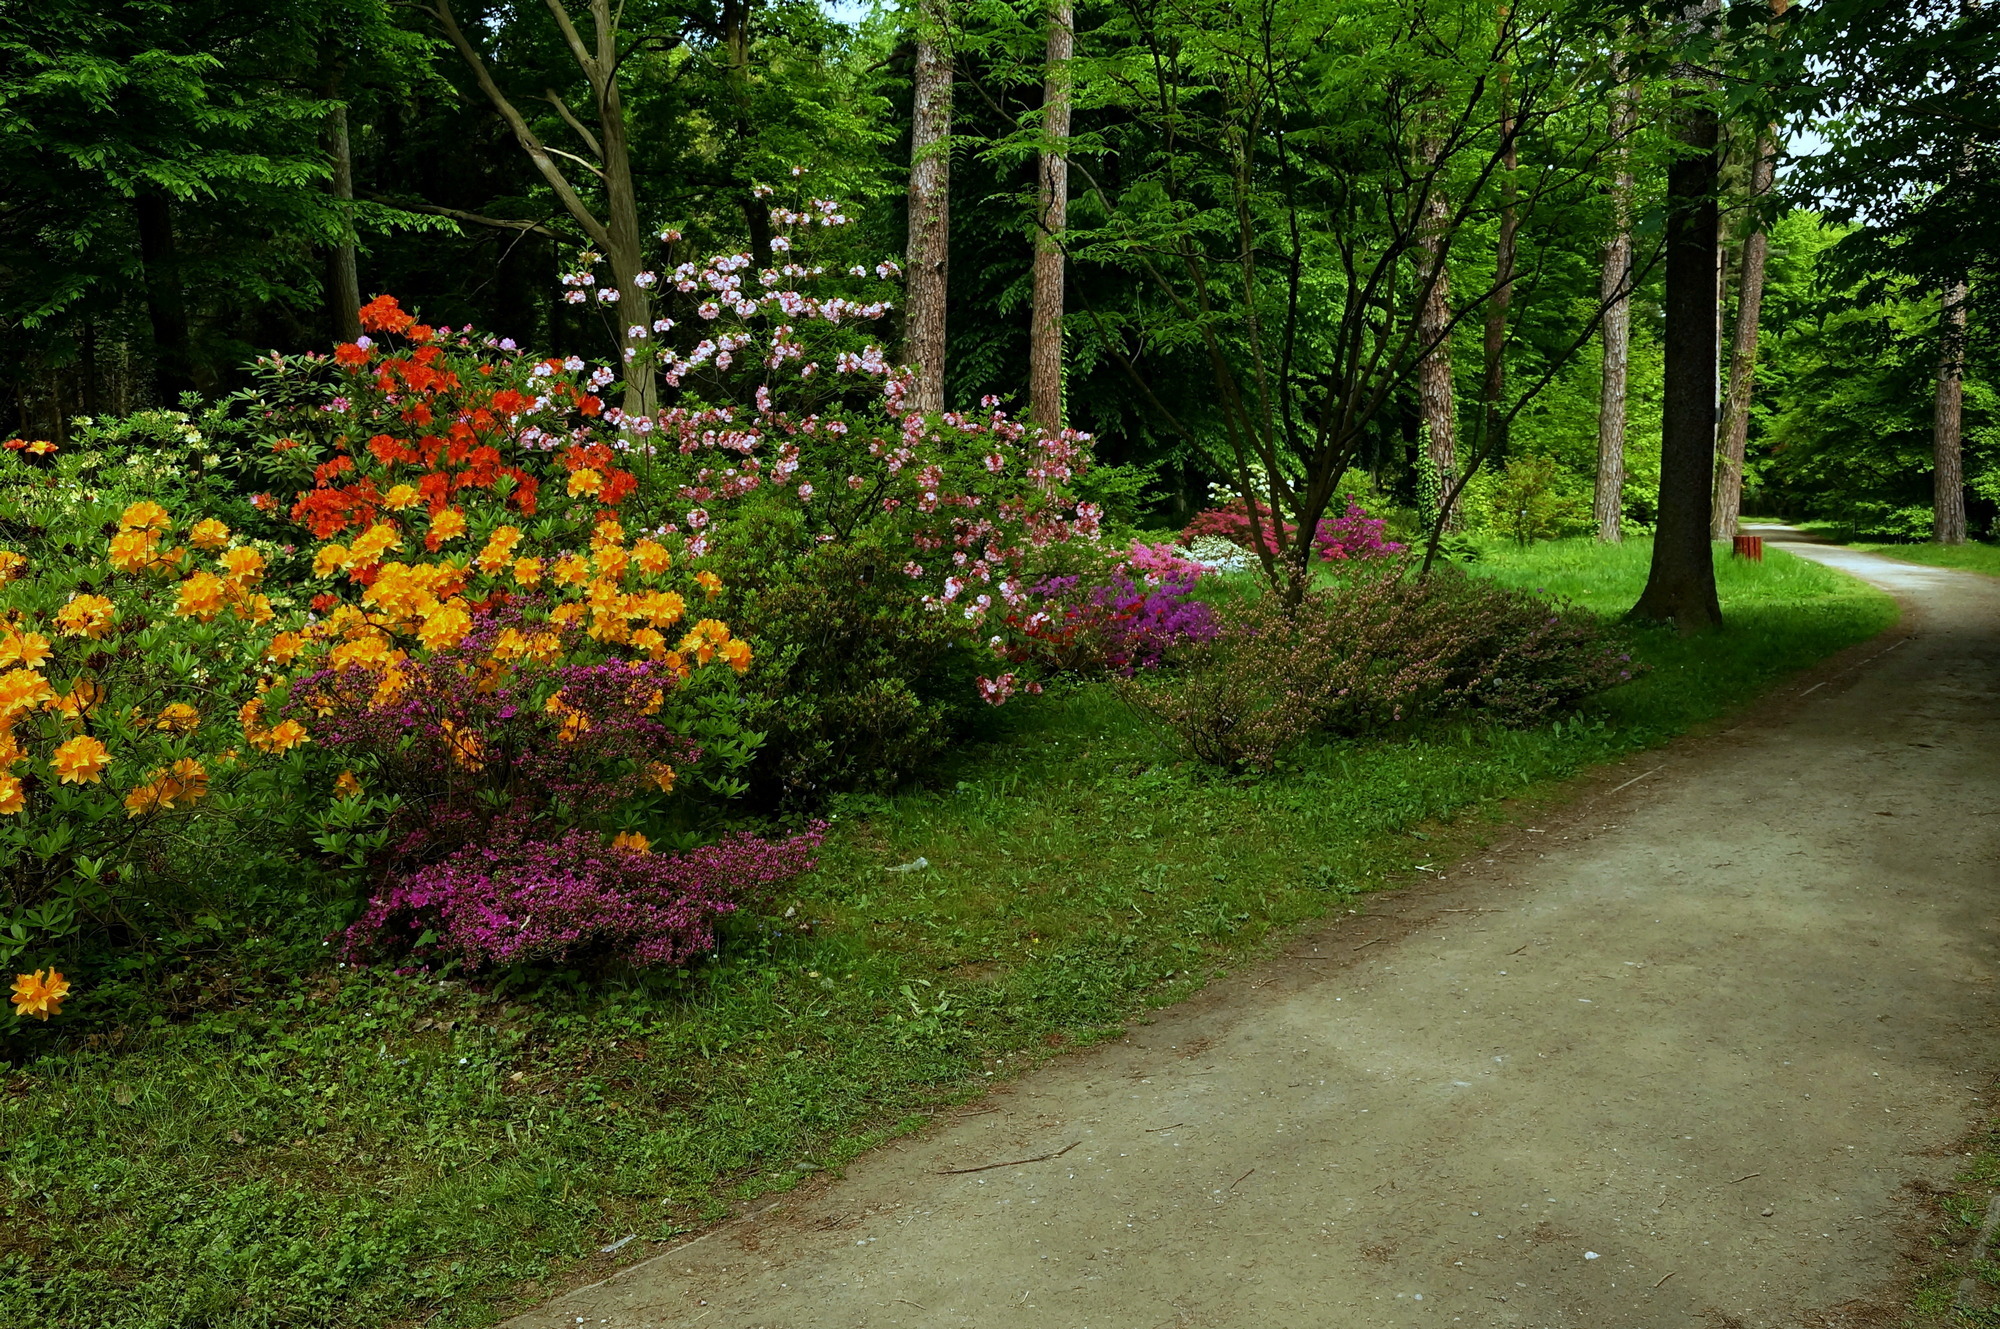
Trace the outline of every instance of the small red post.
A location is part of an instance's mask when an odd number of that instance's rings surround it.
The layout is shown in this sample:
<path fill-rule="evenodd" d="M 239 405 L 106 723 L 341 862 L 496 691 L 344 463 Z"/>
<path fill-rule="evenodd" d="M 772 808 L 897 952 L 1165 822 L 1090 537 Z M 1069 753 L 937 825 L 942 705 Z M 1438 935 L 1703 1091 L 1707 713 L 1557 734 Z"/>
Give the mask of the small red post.
<path fill-rule="evenodd" d="M 1733 556 L 1762 563 L 1764 554 L 1764 544 L 1763 537 L 1758 535 L 1738 535 L 1733 538 Z"/>

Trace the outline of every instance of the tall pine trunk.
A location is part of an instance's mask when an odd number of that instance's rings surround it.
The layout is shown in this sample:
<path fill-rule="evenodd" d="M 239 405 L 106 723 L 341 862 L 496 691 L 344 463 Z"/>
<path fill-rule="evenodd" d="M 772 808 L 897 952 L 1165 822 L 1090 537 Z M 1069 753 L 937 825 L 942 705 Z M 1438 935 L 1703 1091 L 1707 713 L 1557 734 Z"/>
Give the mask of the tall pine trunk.
<path fill-rule="evenodd" d="M 1967 538 L 1962 452 L 1962 382 L 1967 333 L 1966 326 L 1967 283 L 1963 279 L 1952 282 L 1943 293 L 1939 321 L 1939 354 L 1934 405 L 1934 541 L 1949 545 L 1964 544 Z"/>
<path fill-rule="evenodd" d="M 1495 287 L 1487 306 L 1483 337 L 1484 379 L 1481 396 L 1484 414 L 1480 455 L 1504 459 L 1507 450 L 1505 398 L 1506 386 L 1505 352 L 1518 246 L 1518 187 L 1514 177 L 1517 161 L 1514 118 L 1506 104 L 1510 89 L 1508 70 L 1502 69 L 1500 93 L 1503 105 L 1500 128 L 1504 143 L 1502 158 L 1502 200 L 1496 243 Z"/>
<path fill-rule="evenodd" d="M 1449 332 L 1451 319 L 1445 237 L 1451 209 L 1441 183 L 1438 159 L 1442 146 L 1434 139 L 1427 139 L 1419 150 L 1432 179 L 1418 239 L 1419 283 L 1429 283 L 1429 290 L 1418 310 L 1417 344 L 1425 349 L 1417 367 L 1417 388 L 1428 463 L 1433 473 L 1440 504 L 1450 500 L 1457 470 L 1453 373 Z M 1461 526 L 1459 506 L 1454 502 L 1442 515 L 1442 530 L 1455 531 Z"/>
<path fill-rule="evenodd" d="M 1738 283 L 1737 306 L 1718 450 L 1710 538 L 1720 540 L 1734 536 L 1739 521 L 1750 406 L 1753 398 L 1762 299 L 1769 239 L 1761 225 L 1756 223 L 1744 241 Z M 1750 177 L 1750 206 L 1757 209 L 1774 184 L 1776 146 L 1768 130 L 1759 130 Z"/>
<path fill-rule="evenodd" d="M 197 362 L 181 276 L 170 198 L 158 186 L 145 185 L 137 191 L 133 200 L 154 356 L 154 395 L 162 405 L 175 406 L 181 394 L 194 389 L 206 393 L 214 386 L 213 375 Z"/>
<path fill-rule="evenodd" d="M 1048 143 L 1040 155 L 1030 336 L 1029 411 L 1031 418 L 1047 429 L 1060 429 L 1064 422 L 1062 373 L 1065 261 L 1059 238 L 1066 225 L 1068 182 L 1067 144 L 1071 125 L 1071 61 L 1074 43 L 1074 0 L 1054 0 L 1048 30 L 1044 97 L 1043 134 Z"/>
<path fill-rule="evenodd" d="M 908 197 L 908 277 L 905 295 L 905 352 L 917 376 L 908 403 L 914 411 L 935 412 L 943 410 L 946 345 L 946 312 L 949 236 L 949 142 L 953 94 L 953 60 L 946 29 L 945 0 L 925 0 L 916 52 L 911 163 Z"/>
<path fill-rule="evenodd" d="M 353 213 L 353 164 L 346 105 L 336 101 L 328 111 L 328 138 L 332 169 L 331 192 L 339 211 L 342 234 L 327 254 L 327 313 L 335 339 L 353 342 L 360 334 L 359 314 L 360 304 L 357 249 Z M 338 96 L 337 86 L 331 95 Z"/>
<path fill-rule="evenodd" d="M 1613 228 L 1605 248 L 1599 295 L 1605 310 L 1601 326 L 1603 362 L 1598 429 L 1597 467 L 1593 498 L 1593 515 L 1599 541 L 1614 543 L 1622 541 L 1622 494 L 1625 478 L 1625 448 L 1630 336 L 1630 285 L 1633 265 L 1632 200 L 1636 180 L 1630 166 L 1629 140 L 1637 124 L 1638 85 L 1628 82 L 1620 91 L 1611 109 L 1611 130 L 1618 162 L 1613 181 Z"/>
<path fill-rule="evenodd" d="M 1946 284 L 1941 294 L 1939 321 L 1939 351 L 1934 402 L 1933 440 L 1934 456 L 1934 541 L 1949 545 L 1963 544 L 1967 538 L 1962 449 L 1962 415 L 1964 359 L 1967 345 L 1968 282 L 1962 274 Z M 1973 147 L 1969 140 L 1963 144 L 1955 174 L 1961 181 L 1972 165 Z M 1978 0 L 1960 0 L 1960 19 L 1970 18 L 1978 9 Z M 1966 71 L 1958 70 L 1958 85 L 1963 88 Z"/>
<path fill-rule="evenodd" d="M 1661 471 L 1657 525 L 1648 582 L 1631 614 L 1634 619 L 1674 623 L 1684 635 L 1712 629 L 1722 624 L 1710 541 L 1717 407 L 1719 213 L 1717 205 L 1719 122 L 1702 89 L 1677 91 L 1672 130 L 1681 150 L 1668 170 L 1667 191 L 1664 356 Z M 1717 0 L 1705 0 L 1690 15 L 1696 23 L 1715 24 Z M 1682 79 L 1697 77 L 1696 71 L 1682 70 Z"/>

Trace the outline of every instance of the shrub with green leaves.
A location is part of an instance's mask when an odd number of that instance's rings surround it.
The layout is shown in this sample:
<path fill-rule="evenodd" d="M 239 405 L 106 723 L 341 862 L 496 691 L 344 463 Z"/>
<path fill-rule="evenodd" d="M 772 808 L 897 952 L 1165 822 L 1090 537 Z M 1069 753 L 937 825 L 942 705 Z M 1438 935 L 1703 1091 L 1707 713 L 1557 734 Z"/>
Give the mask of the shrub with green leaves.
<path fill-rule="evenodd" d="M 1399 567 L 1310 593 L 1294 607 L 1271 595 L 1229 605 L 1222 634 L 1177 651 L 1178 669 L 1162 679 L 1131 679 L 1122 686 L 1127 699 L 1168 727 L 1196 759 L 1222 767 L 1268 770 L 1294 746 L 1314 736 L 1353 737 L 1453 712 L 1476 712 L 1506 724 L 1529 724 L 1571 709 L 1588 696 L 1632 677 L 1636 667 L 1595 620 L 1568 607 L 1441 568 L 1418 580 Z"/>
<path fill-rule="evenodd" d="M 307 782 L 302 729 L 245 726 L 238 715 L 272 673 L 273 601 L 261 588 L 268 555 L 215 519 L 178 520 L 159 503 L 97 488 L 73 455 L 36 463 L 11 455 L 0 462 L 0 843 L 0 964 L 38 965 L 90 929 L 131 936 L 141 928 L 139 905 L 174 889 L 177 878 L 226 853 L 228 844 L 283 824 L 296 802 L 288 792 Z"/>

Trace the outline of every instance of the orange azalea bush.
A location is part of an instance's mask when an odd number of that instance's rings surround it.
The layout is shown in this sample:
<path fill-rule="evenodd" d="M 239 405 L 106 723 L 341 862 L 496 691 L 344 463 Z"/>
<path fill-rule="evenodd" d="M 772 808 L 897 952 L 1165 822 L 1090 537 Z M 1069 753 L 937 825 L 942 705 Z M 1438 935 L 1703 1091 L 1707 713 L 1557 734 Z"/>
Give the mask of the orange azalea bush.
<path fill-rule="evenodd" d="M 0 960 L 59 943 L 88 923 L 125 926 L 124 892 L 145 877 L 153 894 L 194 819 L 230 820 L 249 798 L 281 804 L 249 774 L 252 765 L 279 766 L 306 740 L 303 731 L 242 727 L 238 712 L 275 680 L 275 610 L 263 584 L 267 555 L 216 521 L 183 522 L 153 501 L 128 502 L 91 488 L 59 460 L 54 473 L 21 450 L 0 457 L 0 530 L 25 536 L 0 551 L 0 869 L 7 887 L 0 915 Z M 59 1007 L 60 993 L 31 1013 L 45 1016 Z"/>

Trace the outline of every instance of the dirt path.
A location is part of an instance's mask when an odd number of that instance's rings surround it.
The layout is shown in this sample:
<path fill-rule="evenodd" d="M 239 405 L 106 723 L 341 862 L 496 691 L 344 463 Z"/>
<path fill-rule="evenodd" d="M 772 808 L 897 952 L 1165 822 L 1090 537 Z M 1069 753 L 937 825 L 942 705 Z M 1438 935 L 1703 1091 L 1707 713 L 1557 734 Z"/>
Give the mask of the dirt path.
<path fill-rule="evenodd" d="M 1379 898 L 1371 915 L 1301 939 L 1288 953 L 1138 1027 L 1126 1041 L 1052 1063 L 954 1121 L 857 1161 L 846 1177 L 517 1319 L 517 1329 L 1048 1326 L 1052 1329 L 1291 1329 L 1295 1326 L 1830 1326 L 1876 1324 L 1867 1302 L 1896 1278 L 1910 1182 L 1944 1179 L 1996 1076 L 1995 901 L 2000 854 L 2000 581 L 1821 548 L 1801 551 L 1894 590 L 1910 608 L 1904 630 L 1864 649 L 1869 661 L 1770 704 L 1732 733 L 1641 758 L 1555 818 L 1438 884 Z M 939 1173 L 1065 1151 L 1039 1162 L 943 1176 Z"/>

